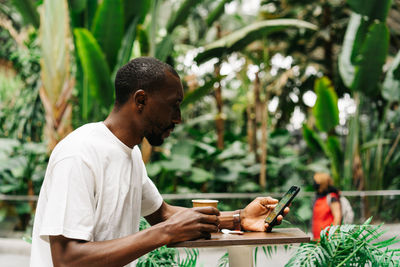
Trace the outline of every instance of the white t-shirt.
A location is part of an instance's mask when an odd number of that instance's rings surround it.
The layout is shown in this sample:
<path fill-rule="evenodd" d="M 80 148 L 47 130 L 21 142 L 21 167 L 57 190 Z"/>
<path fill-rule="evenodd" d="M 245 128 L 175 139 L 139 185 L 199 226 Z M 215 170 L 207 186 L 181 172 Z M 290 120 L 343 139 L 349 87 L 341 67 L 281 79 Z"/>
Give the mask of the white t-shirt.
<path fill-rule="evenodd" d="M 53 266 L 52 261 L 49 240 L 49 235 L 62 235 L 69 238 L 91 241 L 111 240 L 129 235 L 138 232 L 140 217 L 152 214 L 161 206 L 163 200 L 157 189 L 148 177 L 139 149 L 136 145 L 132 150 L 124 144 L 101 122 L 84 125 L 70 134 L 56 146 L 51 155 L 46 172 L 45 178 L 39 196 L 34 223 L 30 266 L 35 267 L 42 267 Z"/>

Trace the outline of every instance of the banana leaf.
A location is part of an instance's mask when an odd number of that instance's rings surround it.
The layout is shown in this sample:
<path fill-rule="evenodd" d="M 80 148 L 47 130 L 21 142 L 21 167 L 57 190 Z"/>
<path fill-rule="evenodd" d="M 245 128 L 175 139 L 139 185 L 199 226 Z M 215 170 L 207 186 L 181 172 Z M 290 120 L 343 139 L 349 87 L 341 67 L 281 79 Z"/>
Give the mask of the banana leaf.
<path fill-rule="evenodd" d="M 12 0 L 12 3 L 17 10 L 18 10 L 22 17 L 25 24 L 32 24 L 35 28 L 39 28 L 40 24 L 40 18 L 39 14 L 36 9 L 36 7 L 33 0 Z"/>
<path fill-rule="evenodd" d="M 109 68 L 112 70 L 115 66 L 119 49 L 120 49 L 123 36 L 124 26 L 124 21 L 122 5 L 122 0 L 104 0 L 100 6 L 98 6 L 95 17 L 93 23 L 91 32 L 99 44 L 102 50 L 106 57 Z"/>
<path fill-rule="evenodd" d="M 358 49 L 354 47 L 359 43 L 362 43 L 362 40 L 356 38 L 362 23 L 362 16 L 356 13 L 352 13 L 350 19 L 345 35 L 343 44 L 341 52 L 338 58 L 339 72 L 342 79 L 345 85 L 350 88 L 354 81 L 355 71 L 354 62 L 353 60 Z"/>
<path fill-rule="evenodd" d="M 390 68 L 387 73 L 383 84 L 383 89 L 382 94 L 385 99 L 390 102 L 396 101 L 400 101 L 400 51 L 399 51 L 393 61 Z"/>
<path fill-rule="evenodd" d="M 110 78 L 110 72 L 105 58 L 98 43 L 91 33 L 87 30 L 82 28 L 78 28 L 73 31 L 76 39 L 76 46 L 83 70 L 89 85 L 89 89 L 92 96 L 107 109 L 110 108 L 114 100 L 113 95 L 114 90 Z"/>
<path fill-rule="evenodd" d="M 332 130 L 339 122 L 339 112 L 337 103 L 338 99 L 337 95 L 329 79 L 325 77 L 317 80 L 315 84 L 315 91 L 317 95 L 317 99 L 315 104 L 313 108 L 313 113 L 315 117 L 316 121 L 316 127 L 321 131 L 328 132 Z"/>
<path fill-rule="evenodd" d="M 222 55 L 231 53 L 242 49 L 254 41 L 274 32 L 284 30 L 288 28 L 302 28 L 312 30 L 316 30 L 318 29 L 316 25 L 301 20 L 291 19 L 277 19 L 275 20 L 267 20 L 256 22 L 227 35 L 216 41 L 204 47 L 204 51 L 200 53 L 195 57 L 195 61 L 200 64 L 214 57 L 221 57 Z"/>
<path fill-rule="evenodd" d="M 69 80 L 70 66 L 70 48 L 71 36 L 69 24 L 68 6 L 66 0 L 54 0 L 52 1 L 46 1 L 43 6 L 44 10 L 41 17 L 40 38 L 42 54 L 41 63 L 41 76 L 44 90 L 46 94 L 46 100 L 44 100 L 42 94 L 42 101 L 45 101 L 44 105 L 48 107 L 47 111 L 57 113 L 56 109 L 57 109 L 59 99 L 67 81 Z M 53 114 L 50 116 L 57 116 L 57 114 Z"/>
<path fill-rule="evenodd" d="M 386 20 L 389 10 L 391 6 L 392 0 L 371 0 L 367 1 L 363 0 L 347 0 L 347 2 L 353 11 L 364 16 L 366 16 L 371 20 L 378 20 L 383 22 Z"/>
<path fill-rule="evenodd" d="M 355 76 L 352 86 L 352 90 L 363 92 L 366 96 L 374 97 L 379 94 L 379 89 L 378 85 L 382 72 L 383 65 L 385 62 L 388 51 L 389 43 L 389 32 L 387 26 L 383 23 L 374 22 L 370 27 L 369 31 L 361 49 L 356 67 Z"/>

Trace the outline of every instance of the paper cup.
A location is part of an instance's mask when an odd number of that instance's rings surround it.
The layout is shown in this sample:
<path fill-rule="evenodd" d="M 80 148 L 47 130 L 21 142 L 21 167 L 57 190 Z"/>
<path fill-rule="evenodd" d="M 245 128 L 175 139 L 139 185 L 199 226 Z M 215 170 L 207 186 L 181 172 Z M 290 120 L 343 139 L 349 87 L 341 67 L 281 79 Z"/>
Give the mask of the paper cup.
<path fill-rule="evenodd" d="M 219 202 L 218 200 L 202 199 L 194 199 L 196 200 L 192 200 L 193 206 L 194 207 L 205 207 L 209 206 L 217 208 L 218 202 Z"/>

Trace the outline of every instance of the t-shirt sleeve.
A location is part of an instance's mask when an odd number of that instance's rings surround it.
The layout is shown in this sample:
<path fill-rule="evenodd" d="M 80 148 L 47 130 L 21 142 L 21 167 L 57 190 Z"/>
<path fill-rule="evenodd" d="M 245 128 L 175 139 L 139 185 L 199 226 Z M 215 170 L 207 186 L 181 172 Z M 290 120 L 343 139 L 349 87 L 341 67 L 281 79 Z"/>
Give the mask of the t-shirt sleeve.
<path fill-rule="evenodd" d="M 50 173 L 49 182 L 47 189 L 47 202 L 40 230 L 40 234 L 41 238 L 48 241 L 48 236 L 53 235 L 62 235 L 68 238 L 84 240 L 89 241 L 93 240 L 95 200 L 94 193 L 95 184 L 94 175 L 90 168 L 78 157 L 69 157 L 56 163 Z"/>
<path fill-rule="evenodd" d="M 143 166 L 142 187 L 142 199 L 141 212 L 141 216 L 147 216 L 153 213 L 159 209 L 160 208 L 163 201 L 162 197 L 154 184 L 148 176 L 147 172 L 143 162 Z"/>

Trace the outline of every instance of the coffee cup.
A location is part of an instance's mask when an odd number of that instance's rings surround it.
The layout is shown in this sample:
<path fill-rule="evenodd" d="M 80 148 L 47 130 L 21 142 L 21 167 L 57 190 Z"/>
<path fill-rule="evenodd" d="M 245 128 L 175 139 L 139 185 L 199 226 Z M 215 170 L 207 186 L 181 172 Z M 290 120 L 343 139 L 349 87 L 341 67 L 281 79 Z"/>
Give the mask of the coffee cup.
<path fill-rule="evenodd" d="M 209 206 L 217 208 L 218 202 L 219 202 L 218 200 L 204 199 L 194 199 L 196 200 L 192 200 L 193 206 L 194 207 L 205 207 Z"/>

